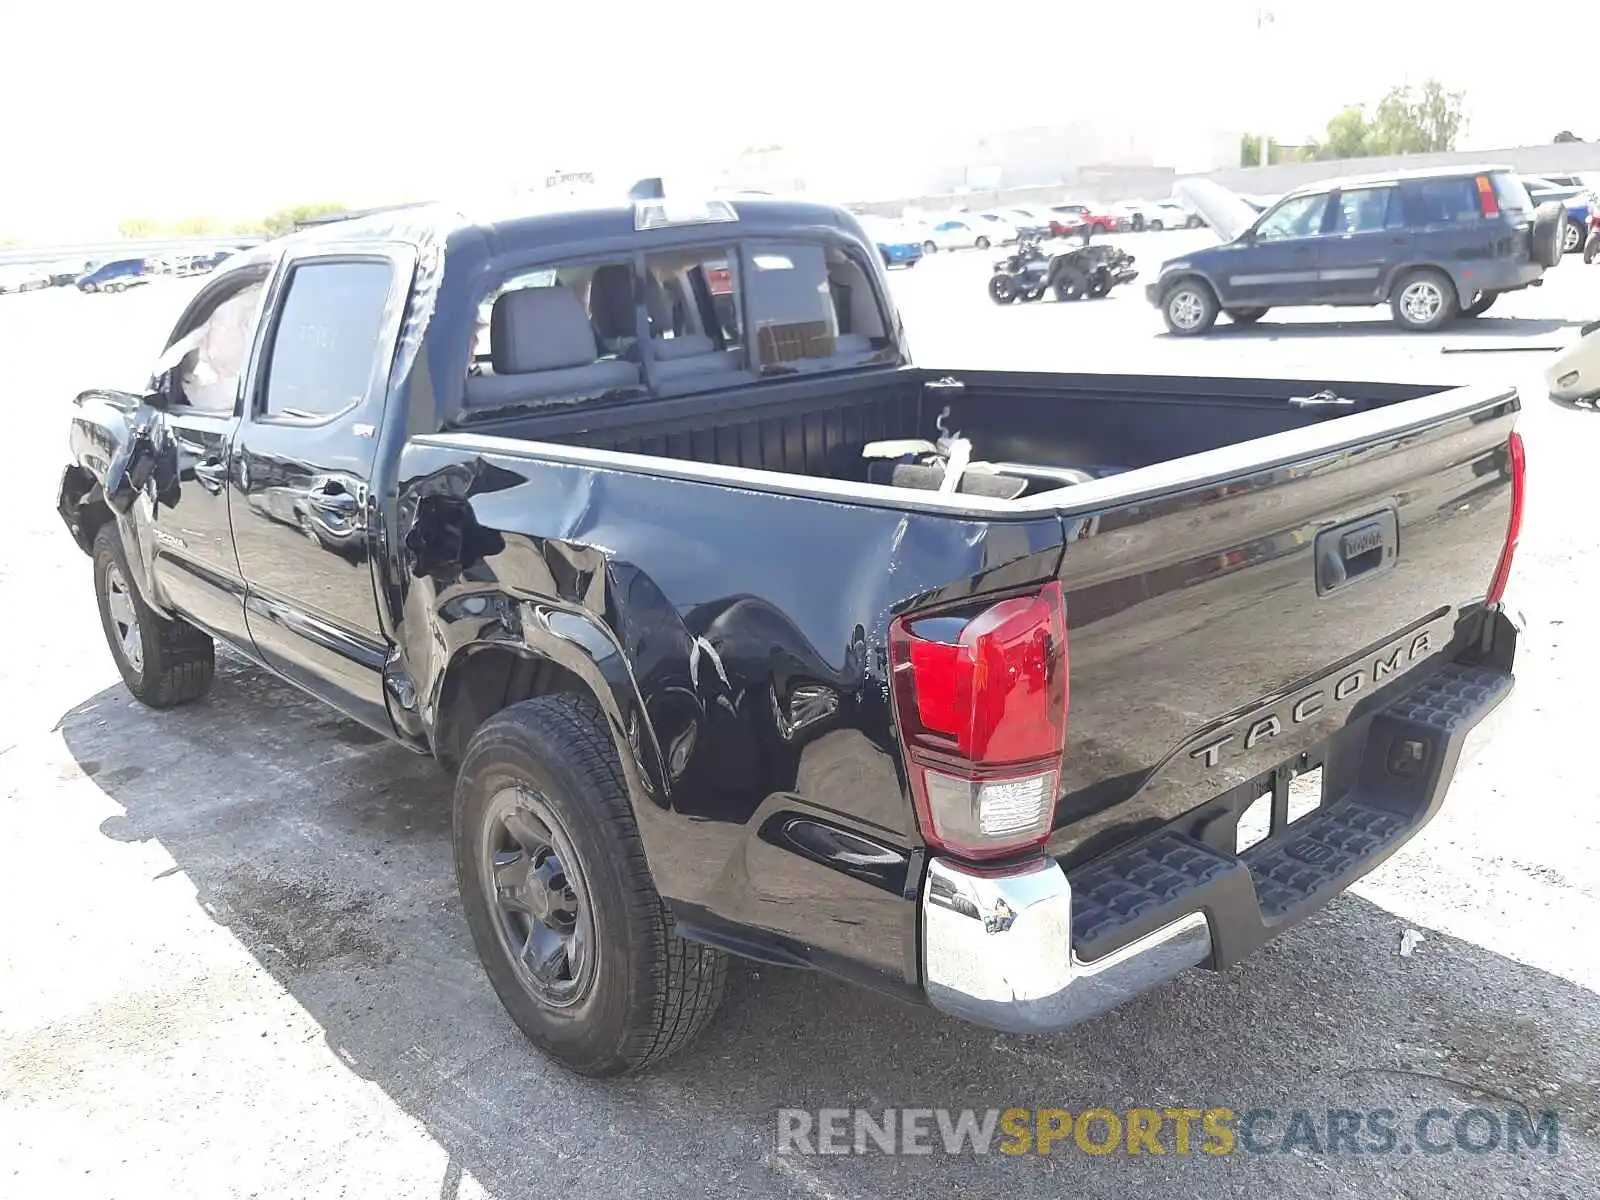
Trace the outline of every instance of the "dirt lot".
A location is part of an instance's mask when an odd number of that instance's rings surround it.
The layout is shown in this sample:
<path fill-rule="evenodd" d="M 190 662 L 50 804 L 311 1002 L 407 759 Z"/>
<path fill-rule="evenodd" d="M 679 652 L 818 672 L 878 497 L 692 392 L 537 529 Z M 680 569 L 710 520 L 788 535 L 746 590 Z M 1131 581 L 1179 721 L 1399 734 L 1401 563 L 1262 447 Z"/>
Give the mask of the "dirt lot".
<path fill-rule="evenodd" d="M 1061 1037 L 1003 1037 L 804 973 L 741 967 L 722 1015 L 696 1049 L 642 1079 L 602 1085 L 572 1078 L 537 1055 L 511 1028 L 477 966 L 454 898 L 445 776 L 240 661 L 226 660 L 208 701 L 162 715 L 138 707 L 121 688 L 96 622 L 88 567 L 52 511 L 71 396 L 88 385 L 138 384 L 186 286 L 164 282 L 119 296 L 0 295 L 0 387 L 7 400 L 6 470 L 0 475 L 0 1194 L 175 1197 L 856 1196 L 1597 1196 L 1600 1188 L 1600 788 L 1584 759 L 1600 658 L 1600 555 L 1587 513 L 1600 418 L 1549 406 L 1537 379 L 1548 352 L 1600 313 L 1600 271 L 1569 259 L 1541 290 L 1502 300 L 1491 315 L 1428 337 L 1400 335 L 1377 313 L 1304 312 L 1197 341 L 1168 338 L 1137 284 L 1103 301 L 996 308 L 983 296 L 988 254 L 942 255 L 893 278 L 916 353 L 931 366 L 1508 381 L 1522 385 L 1532 490 L 1511 598 L 1527 615 L 1514 709 L 1488 755 L 1458 779 L 1444 813 L 1415 843 L 1319 916 L 1228 974 L 1191 976 Z M 1280 1140 L 1290 1110 L 1394 1109 L 1403 1132 L 1427 1109 L 1557 1112 L 1558 1152 L 1236 1153 L 1226 1157 L 1105 1155 L 793 1158 L 774 1153 L 779 1107 L 1124 1107 L 1271 1108 Z M 1193 235 L 1157 234 L 1129 239 L 1146 269 Z M 1398 951 L 1406 929 L 1424 938 L 1407 957 Z"/>

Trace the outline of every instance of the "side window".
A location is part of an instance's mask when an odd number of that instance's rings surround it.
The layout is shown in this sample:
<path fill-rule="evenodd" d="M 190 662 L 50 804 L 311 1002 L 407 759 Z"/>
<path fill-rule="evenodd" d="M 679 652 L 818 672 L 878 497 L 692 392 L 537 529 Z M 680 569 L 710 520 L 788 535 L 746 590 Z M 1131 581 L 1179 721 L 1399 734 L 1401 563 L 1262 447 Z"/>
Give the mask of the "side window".
<path fill-rule="evenodd" d="M 869 274 L 851 256 L 836 248 L 800 243 L 750 245 L 745 252 L 747 309 L 756 359 L 763 373 L 782 373 L 813 366 L 849 366 L 879 358 L 893 347 Z"/>
<path fill-rule="evenodd" d="M 1403 226 L 1404 222 L 1398 211 L 1399 207 L 1394 201 L 1397 190 L 1393 187 L 1371 187 L 1340 192 L 1338 210 L 1335 215 L 1334 232 L 1348 234 L 1379 231 Z"/>
<path fill-rule="evenodd" d="M 262 415 L 320 419 L 352 408 L 366 396 L 373 377 L 394 268 L 388 261 L 308 262 L 292 267 L 267 360 Z"/>
<path fill-rule="evenodd" d="M 1329 197 L 1327 192 L 1286 199 L 1256 227 L 1255 235 L 1258 242 L 1309 237 L 1320 233 L 1324 214 Z"/>
<path fill-rule="evenodd" d="M 264 280 L 247 285 L 221 301 L 199 324 L 180 340 L 189 347 L 177 371 L 178 397 L 186 405 L 200 412 L 231 414 L 235 410 L 240 379 L 245 370 L 251 344 L 251 338 L 264 289 Z"/>
<path fill-rule="evenodd" d="M 1406 183 L 1403 188 L 1408 218 L 1412 224 L 1422 225 L 1453 224 L 1480 219 L 1480 208 L 1475 184 L 1472 178 L 1416 180 Z"/>

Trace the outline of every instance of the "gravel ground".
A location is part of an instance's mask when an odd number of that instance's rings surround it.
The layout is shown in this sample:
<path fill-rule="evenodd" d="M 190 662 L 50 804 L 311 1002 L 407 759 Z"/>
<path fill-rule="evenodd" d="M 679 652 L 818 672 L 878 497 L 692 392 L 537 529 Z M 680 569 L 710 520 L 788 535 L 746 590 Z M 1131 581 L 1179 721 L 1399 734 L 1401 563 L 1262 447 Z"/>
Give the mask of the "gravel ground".
<path fill-rule="evenodd" d="M 604 1085 L 572 1078 L 540 1057 L 510 1027 L 478 968 L 454 897 L 445 776 L 240 661 L 225 660 L 209 700 L 165 715 L 138 708 L 121 688 L 97 627 L 88 568 L 52 512 L 70 397 L 83 386 L 138 382 L 187 286 L 164 282 L 120 296 L 0 296 L 0 378 L 9 402 L 10 453 L 0 484 L 0 1193 L 17 1196 L 504 1197 L 542 1195 L 887 1197 L 891 1196 L 1592 1196 L 1600 1194 L 1600 788 L 1583 764 L 1586 664 L 1600 663 L 1600 627 L 1585 617 L 1600 559 L 1583 514 L 1600 417 L 1549 406 L 1537 378 L 1547 353 L 1600 313 L 1600 272 L 1569 259 L 1541 290 L 1502 300 L 1492 315 L 1429 337 L 1397 335 L 1379 313 L 1307 311 L 1197 341 L 1168 338 L 1137 284 L 1103 301 L 996 308 L 983 295 L 989 254 L 941 255 L 893 278 L 915 350 L 930 365 L 1519 382 L 1532 487 L 1511 598 L 1527 615 L 1514 708 L 1488 754 L 1458 778 L 1444 813 L 1417 841 L 1320 915 L 1224 976 L 1191 975 L 1068 1035 L 1001 1037 L 810 974 L 740 967 L 724 1011 L 699 1046 L 645 1078 Z M 1291 1111 L 1393 1109 L 1401 1135 L 1394 1153 L 1089 1154 L 799 1158 L 774 1152 L 780 1107 L 1131 1107 L 1271 1109 L 1258 1141 L 1281 1144 Z M 1423 1154 L 1409 1136 L 1416 1118 L 1433 1108 L 1559 1114 L 1558 1151 Z M 1126 239 L 1147 270 L 1196 237 L 1177 233 Z"/>

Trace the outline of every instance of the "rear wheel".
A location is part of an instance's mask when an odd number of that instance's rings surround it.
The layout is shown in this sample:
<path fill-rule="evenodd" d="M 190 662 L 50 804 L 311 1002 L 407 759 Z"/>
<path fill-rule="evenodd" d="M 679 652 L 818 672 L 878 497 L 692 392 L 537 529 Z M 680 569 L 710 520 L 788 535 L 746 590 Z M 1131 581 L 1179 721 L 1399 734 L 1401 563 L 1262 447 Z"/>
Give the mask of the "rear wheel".
<path fill-rule="evenodd" d="M 932 255 L 936 253 L 938 248 L 935 242 L 928 240 L 923 245 L 923 250 L 925 254 Z"/>
<path fill-rule="evenodd" d="M 1582 248 L 1584 241 L 1583 230 L 1577 223 L 1568 217 L 1564 222 L 1562 234 L 1562 243 L 1563 253 L 1574 253 Z"/>
<path fill-rule="evenodd" d="M 1187 218 L 1185 224 L 1186 228 L 1198 228 L 1204 223 L 1199 216 L 1191 214 Z"/>
<path fill-rule="evenodd" d="M 1437 330 L 1457 315 L 1459 303 L 1453 283 L 1443 273 L 1432 269 L 1421 269 L 1408 272 L 1398 280 L 1392 293 L 1391 308 L 1394 320 L 1403 328 L 1418 332 Z"/>
<path fill-rule="evenodd" d="M 1245 325 L 1254 324 L 1267 314 L 1269 309 L 1265 307 L 1249 307 L 1245 308 L 1230 308 L 1225 310 L 1226 314 L 1234 324 Z"/>
<path fill-rule="evenodd" d="M 115 521 L 107 521 L 98 531 L 93 545 L 95 586 L 103 630 L 115 662 L 130 692 L 140 701 L 154 708 L 166 708 L 194 700 L 208 692 L 214 676 L 214 643 L 208 635 L 179 618 L 168 618 L 149 607 L 131 584 L 132 578 Z"/>
<path fill-rule="evenodd" d="M 1600 251 L 1600 230 L 1589 234 L 1585 242 L 1583 253 L 1584 264 L 1591 264 L 1596 256 Z"/>
<path fill-rule="evenodd" d="M 1219 312 L 1219 304 L 1213 291 L 1203 280 L 1189 278 L 1180 280 L 1171 285 L 1163 298 L 1162 313 L 1169 331 L 1178 336 L 1194 336 L 1206 333 L 1214 326 Z"/>
<path fill-rule="evenodd" d="M 975 247 L 980 250 L 988 250 L 991 246 L 991 242 L 988 237 L 980 235 L 975 242 Z"/>
<path fill-rule="evenodd" d="M 1164 227 L 1163 222 L 1159 219 L 1153 219 L 1149 224 L 1148 228 L 1152 231 L 1161 232 Z"/>
<path fill-rule="evenodd" d="M 682 1049 L 703 1031 L 724 996 L 727 962 L 722 951 L 673 936 L 667 912 L 651 878 L 620 765 L 603 717 L 589 699 L 562 693 L 523 701 L 493 716 L 474 734 L 464 756 L 455 791 L 453 832 L 458 885 L 472 937 L 491 983 L 515 1024 L 541 1049 L 577 1073 L 600 1077 L 641 1070 Z"/>
<path fill-rule="evenodd" d="M 1020 293 L 1015 280 L 1012 276 L 1004 274 L 996 274 L 991 279 L 988 286 L 988 291 L 992 301 L 1000 305 L 1010 304 L 1016 300 Z"/>
<path fill-rule="evenodd" d="M 1499 292 L 1493 290 L 1479 293 L 1474 297 L 1471 303 L 1461 308 L 1459 315 L 1463 317 L 1475 317 L 1488 310 L 1498 298 Z"/>
<path fill-rule="evenodd" d="M 1087 296 L 1089 284 L 1087 278 L 1080 270 L 1068 267 L 1060 270 L 1057 274 L 1053 287 L 1053 292 L 1057 301 L 1062 302 L 1077 300 Z"/>

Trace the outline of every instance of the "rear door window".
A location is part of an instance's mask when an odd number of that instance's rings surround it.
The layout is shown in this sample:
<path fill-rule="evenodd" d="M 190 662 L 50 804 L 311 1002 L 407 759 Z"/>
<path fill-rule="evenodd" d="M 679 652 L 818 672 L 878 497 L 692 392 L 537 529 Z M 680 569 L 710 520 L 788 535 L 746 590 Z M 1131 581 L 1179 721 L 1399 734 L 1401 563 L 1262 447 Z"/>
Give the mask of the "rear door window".
<path fill-rule="evenodd" d="M 1388 229 L 1404 228 L 1404 217 L 1397 199 L 1397 190 L 1393 185 L 1343 190 L 1339 195 L 1338 207 L 1333 216 L 1333 232 L 1339 234 L 1378 232 Z"/>

